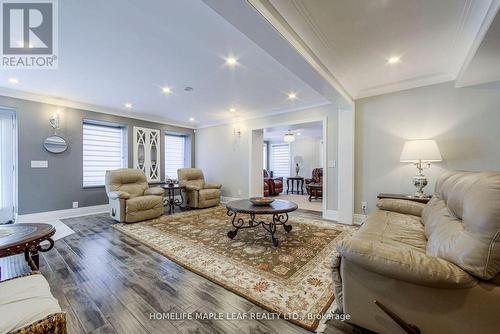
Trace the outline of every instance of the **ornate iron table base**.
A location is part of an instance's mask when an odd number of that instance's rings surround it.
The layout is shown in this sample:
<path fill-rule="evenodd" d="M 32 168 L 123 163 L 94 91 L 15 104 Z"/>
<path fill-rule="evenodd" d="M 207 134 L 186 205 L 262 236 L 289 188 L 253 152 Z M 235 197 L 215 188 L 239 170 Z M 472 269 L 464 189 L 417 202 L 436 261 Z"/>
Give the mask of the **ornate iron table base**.
<path fill-rule="evenodd" d="M 24 254 L 25 259 L 32 271 L 39 270 L 39 252 L 46 252 L 50 251 L 53 247 L 54 243 L 53 239 L 49 237 L 48 239 L 44 240 L 49 242 L 48 246 L 44 248 L 39 244 L 30 246 L 26 248 L 25 247 Z"/>
<path fill-rule="evenodd" d="M 261 221 L 255 219 L 256 215 L 255 213 L 249 213 L 250 217 L 247 221 L 246 219 L 237 216 L 237 212 L 232 211 L 228 209 L 227 215 L 231 217 L 232 215 L 232 224 L 235 230 L 229 231 L 227 234 L 230 239 L 234 239 L 240 229 L 251 228 L 255 228 L 261 226 L 271 234 L 272 241 L 274 246 L 277 247 L 279 242 L 275 235 L 276 230 L 278 225 L 282 225 L 286 232 L 290 232 L 292 229 L 292 225 L 287 225 L 288 217 L 288 213 L 273 213 L 271 222 Z"/>

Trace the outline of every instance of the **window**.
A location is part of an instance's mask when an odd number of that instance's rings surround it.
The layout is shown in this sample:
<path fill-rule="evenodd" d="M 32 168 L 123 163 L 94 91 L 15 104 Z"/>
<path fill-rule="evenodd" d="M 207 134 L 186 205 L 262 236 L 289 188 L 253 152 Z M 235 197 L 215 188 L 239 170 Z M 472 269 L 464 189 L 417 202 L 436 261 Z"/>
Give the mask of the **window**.
<path fill-rule="evenodd" d="M 172 179 L 177 179 L 177 170 L 185 167 L 185 147 L 186 137 L 181 135 L 165 134 L 165 177 Z"/>
<path fill-rule="evenodd" d="M 84 121 L 83 126 L 83 187 L 96 186 L 103 186 L 106 171 L 125 167 L 124 127 L 116 125 L 106 125 L 95 122 Z"/>
<path fill-rule="evenodd" d="M 271 168 L 274 177 L 288 177 L 290 174 L 290 149 L 289 144 L 272 144 L 271 147 Z"/>
<path fill-rule="evenodd" d="M 267 170 L 268 168 L 268 151 L 267 153 L 268 148 L 268 144 L 265 142 L 263 145 L 263 169 Z"/>

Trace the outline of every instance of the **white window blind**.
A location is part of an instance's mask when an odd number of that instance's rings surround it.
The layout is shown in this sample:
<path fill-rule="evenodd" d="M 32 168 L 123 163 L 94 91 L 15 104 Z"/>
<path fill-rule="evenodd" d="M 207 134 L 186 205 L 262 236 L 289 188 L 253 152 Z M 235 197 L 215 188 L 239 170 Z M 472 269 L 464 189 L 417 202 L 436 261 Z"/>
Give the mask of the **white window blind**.
<path fill-rule="evenodd" d="M 100 186 L 104 185 L 105 171 L 111 170 L 125 167 L 124 156 L 124 127 L 96 124 L 84 122 L 83 125 L 83 186 Z"/>
<path fill-rule="evenodd" d="M 166 178 L 177 179 L 177 170 L 185 167 L 185 138 L 184 136 L 165 134 L 165 172 Z"/>
<path fill-rule="evenodd" d="M 263 169 L 267 170 L 268 168 L 268 163 L 267 161 L 268 157 L 268 153 L 267 151 L 268 147 L 267 143 L 264 143 L 263 146 Z"/>
<path fill-rule="evenodd" d="M 290 148 L 288 144 L 272 144 L 271 147 L 271 168 L 274 177 L 288 177 L 290 174 Z"/>

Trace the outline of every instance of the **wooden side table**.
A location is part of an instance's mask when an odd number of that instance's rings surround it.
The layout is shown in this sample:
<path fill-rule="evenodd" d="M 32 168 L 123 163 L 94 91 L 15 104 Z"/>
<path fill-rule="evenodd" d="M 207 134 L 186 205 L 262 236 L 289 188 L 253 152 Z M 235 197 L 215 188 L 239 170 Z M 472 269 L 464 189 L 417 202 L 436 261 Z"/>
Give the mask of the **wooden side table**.
<path fill-rule="evenodd" d="M 177 207 L 182 210 L 182 206 L 184 202 L 183 194 L 182 193 L 186 190 L 185 186 L 181 186 L 178 184 L 162 184 L 159 186 L 165 190 L 165 195 L 164 193 L 165 198 L 164 203 L 165 208 L 168 208 L 168 213 L 170 214 L 175 212 L 175 207 Z M 177 190 L 180 196 L 180 200 L 175 198 L 175 196 L 176 190 Z"/>
<path fill-rule="evenodd" d="M 286 194 L 290 193 L 295 194 L 293 193 L 299 194 L 299 193 L 303 195 L 304 193 L 304 178 L 299 176 L 294 176 L 292 177 L 287 177 L 287 189 Z M 297 186 L 296 191 L 295 189 L 295 185 Z M 290 182 L 291 184 L 291 191 L 290 188 Z"/>
<path fill-rule="evenodd" d="M 24 253 L 26 261 L 32 270 L 39 270 L 39 256 L 38 252 L 46 252 L 52 249 L 54 245 L 52 238 L 56 231 L 55 227 L 49 224 L 34 223 L 32 224 L 17 223 L 12 225 L 0 226 L 0 257 L 5 257 L 22 253 Z M 39 244 L 44 241 L 48 241 L 49 245 L 44 248 Z"/>
<path fill-rule="evenodd" d="M 391 199 L 399 199 L 408 200 L 425 204 L 429 202 L 432 196 L 423 198 L 421 197 L 416 197 L 412 195 L 400 194 L 396 194 L 380 193 L 377 197 L 378 199 L 382 199 L 386 198 Z"/>

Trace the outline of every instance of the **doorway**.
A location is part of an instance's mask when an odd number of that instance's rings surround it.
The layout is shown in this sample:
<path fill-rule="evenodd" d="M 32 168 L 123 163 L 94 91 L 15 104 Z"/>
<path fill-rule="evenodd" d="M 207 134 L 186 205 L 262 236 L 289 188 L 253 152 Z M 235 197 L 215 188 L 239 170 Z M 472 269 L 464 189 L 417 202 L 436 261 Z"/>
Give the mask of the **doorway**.
<path fill-rule="evenodd" d="M 0 108 L 0 224 L 10 223 L 14 221 L 15 214 L 16 186 L 16 122 L 15 113 L 12 109 Z"/>
<path fill-rule="evenodd" d="M 322 173 L 327 161 L 327 124 L 328 120 L 326 116 L 321 116 L 316 118 L 280 123 L 275 123 L 266 127 L 257 127 L 251 130 L 250 145 L 250 196 L 269 196 L 275 198 L 289 200 L 296 203 L 299 209 L 316 212 L 325 217 L 328 199 L 327 175 Z M 310 184 L 316 185 L 310 198 L 311 193 L 308 189 Z M 317 180 L 313 175 L 314 170 L 316 177 L 318 169 L 321 173 L 321 177 Z"/>

